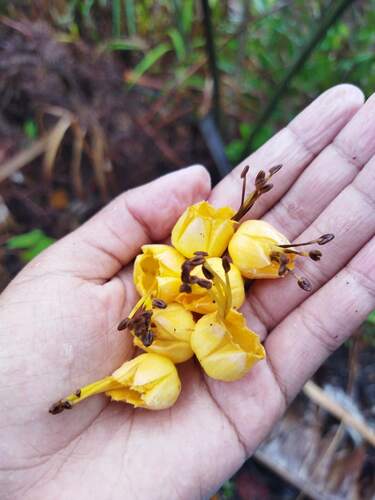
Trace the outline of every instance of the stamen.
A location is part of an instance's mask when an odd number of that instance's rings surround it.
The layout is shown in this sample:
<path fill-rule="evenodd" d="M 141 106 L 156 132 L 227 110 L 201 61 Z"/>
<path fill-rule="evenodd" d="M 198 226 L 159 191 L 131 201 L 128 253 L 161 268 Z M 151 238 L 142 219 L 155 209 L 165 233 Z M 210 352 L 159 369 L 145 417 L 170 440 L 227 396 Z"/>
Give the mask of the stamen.
<path fill-rule="evenodd" d="M 311 292 L 312 290 L 312 285 L 310 281 L 306 278 L 304 277 L 300 277 L 297 281 L 297 282 L 301 289 L 307 292 Z"/>
<path fill-rule="evenodd" d="M 281 254 L 279 258 L 280 265 L 279 268 L 278 272 L 279 276 L 284 276 L 288 271 L 287 265 L 289 264 L 289 259 L 285 254 Z"/>
<path fill-rule="evenodd" d="M 277 173 L 278 172 L 279 172 L 282 167 L 282 164 L 281 164 L 274 166 L 269 169 L 269 176 L 271 177 Z"/>
<path fill-rule="evenodd" d="M 294 276 L 297 280 L 297 283 L 299 287 L 303 290 L 307 292 L 311 292 L 313 288 L 311 282 L 305 277 L 299 276 L 293 271 L 289 269 L 288 268 L 288 272 Z"/>
<path fill-rule="evenodd" d="M 325 234 L 321 236 L 315 240 L 312 240 L 307 242 L 301 243 L 297 243 L 281 245 L 276 245 L 280 248 L 287 248 L 304 246 L 313 244 L 324 245 L 329 242 L 333 240 L 335 236 L 331 233 L 327 234 Z"/>
<path fill-rule="evenodd" d="M 60 400 L 55 403 L 50 407 L 49 412 L 54 415 L 58 414 L 66 410 L 70 410 L 76 404 L 91 396 L 112 390 L 122 387 L 119 383 L 114 380 L 111 376 L 109 376 L 83 387 L 74 393 L 71 394 L 65 398 Z"/>
<path fill-rule="evenodd" d="M 150 330 L 149 330 L 143 335 L 142 339 L 141 339 L 144 346 L 147 347 L 151 346 L 151 343 L 152 345 L 154 339 L 154 335 L 152 331 Z"/>
<path fill-rule="evenodd" d="M 310 251 L 308 255 L 314 261 L 319 261 L 321 259 L 322 253 L 318 250 L 312 250 L 314 251 Z"/>
<path fill-rule="evenodd" d="M 241 174 L 241 178 L 243 179 L 242 189 L 241 200 L 240 208 L 243 206 L 245 199 L 246 190 L 247 174 L 249 170 L 249 165 L 245 166 Z"/>
<path fill-rule="evenodd" d="M 261 170 L 260 170 L 257 175 L 255 179 L 255 187 L 261 187 L 264 185 L 266 177 L 266 175 L 265 171 Z"/>
<path fill-rule="evenodd" d="M 208 280 L 212 280 L 213 279 L 213 275 L 205 266 L 204 264 L 202 267 L 202 272 L 204 275 Z"/>
<path fill-rule="evenodd" d="M 259 193 L 262 194 L 264 194 L 268 192 L 273 188 L 273 184 L 271 182 L 270 184 L 266 184 L 259 189 Z"/>
<path fill-rule="evenodd" d="M 327 233 L 329 234 L 325 234 L 320 237 L 317 242 L 320 245 L 324 245 L 329 242 L 333 240 L 335 236 L 331 233 Z"/>
<path fill-rule="evenodd" d="M 127 328 L 128 328 L 130 320 L 129 318 L 125 318 L 118 324 L 117 329 L 119 331 L 123 330 Z"/>
<path fill-rule="evenodd" d="M 202 279 L 198 279 L 196 282 L 197 285 L 203 288 L 207 289 L 207 290 L 212 288 L 212 282 L 209 280 Z"/>
<path fill-rule="evenodd" d="M 192 292 L 192 288 L 189 283 L 185 282 L 183 282 L 180 287 L 179 291 L 182 293 L 190 293 Z"/>
<path fill-rule="evenodd" d="M 230 271 L 231 264 L 231 260 L 229 256 L 227 255 L 226 255 L 222 257 L 222 266 L 226 274 L 227 273 Z"/>
<path fill-rule="evenodd" d="M 162 299 L 154 298 L 152 302 L 152 306 L 156 308 L 163 309 L 165 309 L 167 307 L 167 303 L 163 300 Z"/>
<path fill-rule="evenodd" d="M 273 185 L 268 182 L 272 176 L 278 172 L 283 165 L 277 165 L 269 169 L 268 175 L 262 170 L 258 173 L 255 179 L 254 183 L 255 187 L 255 191 L 249 194 L 245 200 L 244 195 L 244 182 L 243 185 L 241 201 L 241 205 L 239 209 L 236 214 L 231 219 L 238 222 L 252 207 L 260 196 L 265 193 L 269 191 L 273 188 Z M 245 179 L 248 169 L 245 168 L 240 177 Z"/>

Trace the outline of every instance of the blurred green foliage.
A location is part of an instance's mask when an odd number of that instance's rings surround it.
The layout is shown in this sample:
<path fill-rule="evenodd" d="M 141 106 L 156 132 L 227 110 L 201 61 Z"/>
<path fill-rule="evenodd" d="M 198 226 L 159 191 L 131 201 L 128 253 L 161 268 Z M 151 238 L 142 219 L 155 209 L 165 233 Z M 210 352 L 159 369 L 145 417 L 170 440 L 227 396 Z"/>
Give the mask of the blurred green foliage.
<path fill-rule="evenodd" d="M 223 133 L 227 154 L 231 162 L 236 163 L 240 158 L 244 145 L 251 135 L 255 124 L 283 77 L 329 9 L 340 0 L 312 0 L 308 2 L 300 0 L 210 0 L 212 22 L 215 32 L 215 42 L 221 79 L 221 111 L 225 125 Z M 56 0 L 46 3 L 49 19 L 73 41 L 80 36 L 106 50 L 122 51 L 134 69 L 133 78 L 128 82 L 131 88 L 145 74 L 163 81 L 162 94 L 175 87 L 181 95 L 185 95 L 194 103 L 197 114 L 207 94 L 207 83 L 210 79 L 205 48 L 201 0 Z M 360 86 L 367 96 L 373 92 L 375 80 L 375 0 L 357 0 L 347 9 L 342 17 L 330 28 L 276 104 L 269 120 L 258 129 L 253 148 L 258 147 L 290 119 L 308 102 L 332 85 L 347 82 Z M 15 16 L 18 8 L 31 2 L 15 1 L 4 7 L 8 14 Z"/>
<path fill-rule="evenodd" d="M 19 251 L 19 255 L 22 261 L 26 263 L 32 260 L 36 256 L 53 243 L 55 240 L 47 236 L 41 229 L 35 229 L 29 232 L 14 236 L 7 240 L 6 245 L 7 250 Z"/>

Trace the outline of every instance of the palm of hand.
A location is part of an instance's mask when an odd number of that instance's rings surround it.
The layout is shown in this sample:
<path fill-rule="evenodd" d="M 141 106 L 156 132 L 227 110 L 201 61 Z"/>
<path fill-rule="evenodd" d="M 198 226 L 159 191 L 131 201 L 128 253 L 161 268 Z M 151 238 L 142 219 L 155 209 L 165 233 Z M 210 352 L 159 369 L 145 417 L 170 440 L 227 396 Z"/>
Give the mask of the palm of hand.
<path fill-rule="evenodd" d="M 352 87 L 342 85 L 326 93 L 248 160 L 250 165 L 263 168 L 282 162 L 286 170 L 251 216 L 262 216 L 282 229 L 292 240 L 302 233 L 308 237 L 327 232 L 337 233 L 335 243 L 326 251 L 321 267 L 302 262 L 303 273 L 311 278 L 316 292 L 307 297 L 289 278 L 277 283 L 257 282 L 251 289 L 251 298 L 245 309 L 251 326 L 264 337 L 269 360 L 259 363 L 243 380 L 228 384 L 206 379 L 195 362 L 191 361 L 180 367 L 183 390 L 174 408 L 159 412 L 135 411 L 127 405 L 110 403 L 104 396 L 95 397 L 69 412 L 53 417 L 46 412 L 51 402 L 84 384 L 109 374 L 133 353 L 129 337 L 115 333 L 115 327 L 136 301 L 128 265 L 143 243 L 167 237 L 177 217 L 186 206 L 210 195 L 207 174 L 199 167 L 173 174 L 119 197 L 93 219 L 32 262 L 2 294 L 0 301 L 2 352 L 7 353 L 2 368 L 2 398 L 4 409 L 0 416 L 0 424 L 3 431 L 0 474 L 5 498 L 71 498 L 174 497 L 191 498 L 207 496 L 238 468 L 264 438 L 308 377 L 314 372 L 331 350 L 339 346 L 374 305 L 374 293 L 369 264 L 375 251 L 373 237 L 375 225 L 369 201 L 374 192 L 371 156 L 374 152 L 374 122 L 371 99 L 349 123 L 361 103 L 360 93 Z M 238 204 L 239 186 L 236 182 L 238 170 L 212 191 L 211 200 L 219 205 Z M 364 167 L 358 175 L 353 163 L 354 155 L 356 164 Z M 350 205 L 350 217 L 342 211 Z M 356 227 L 356 239 L 349 231 Z"/>

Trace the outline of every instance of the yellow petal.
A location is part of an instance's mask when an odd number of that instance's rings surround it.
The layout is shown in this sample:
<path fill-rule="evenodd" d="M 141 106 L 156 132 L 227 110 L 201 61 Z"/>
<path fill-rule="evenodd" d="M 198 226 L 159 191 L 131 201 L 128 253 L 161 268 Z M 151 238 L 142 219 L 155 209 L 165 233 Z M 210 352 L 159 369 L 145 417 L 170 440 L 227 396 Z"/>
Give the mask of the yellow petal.
<path fill-rule="evenodd" d="M 145 347 L 138 337 L 134 337 L 134 344 L 139 347 L 148 352 L 159 354 L 164 356 L 176 363 L 184 362 L 193 356 L 193 352 L 191 348 L 190 341 L 191 335 L 195 327 L 195 323 L 192 314 L 181 305 L 176 303 L 171 303 L 164 309 L 154 309 L 152 317 L 152 331 L 154 335 L 154 340 L 150 347 Z"/>
<path fill-rule="evenodd" d="M 243 276 L 253 279 L 266 278 L 279 278 L 279 263 L 272 261 L 270 256 L 273 251 L 284 251 L 277 246 L 282 245 L 289 244 L 287 238 L 265 221 L 255 220 L 249 220 L 241 224 L 229 243 L 228 250 L 233 262 L 238 268 Z M 290 260 L 289 269 L 293 269 L 293 265 L 294 255 L 288 254 Z"/>
<path fill-rule="evenodd" d="M 191 258 L 196 251 L 205 251 L 211 256 L 221 256 L 224 252 L 232 235 L 233 235 L 235 222 L 230 219 L 236 213 L 229 207 L 216 208 L 204 201 L 192 206 L 188 207 L 178 220 L 172 231 L 172 243 L 175 248 L 186 257 Z"/>
<path fill-rule="evenodd" d="M 169 359 L 159 355 L 150 353 L 145 353 L 125 363 L 117 370 L 112 374 L 113 380 L 123 385 L 123 387 L 107 391 L 106 394 L 110 396 L 117 401 L 124 401 L 139 407 L 155 410 L 168 408 L 174 404 L 178 397 L 181 389 L 181 385 L 176 368 L 173 363 Z"/>
<path fill-rule="evenodd" d="M 260 344 L 259 337 L 247 327 L 243 315 L 232 309 L 224 320 L 219 320 L 216 313 L 205 315 L 197 322 L 196 327 L 191 338 L 191 342 L 192 348 L 206 374 L 213 378 L 224 381 L 233 381 L 242 378 L 251 368 L 256 362 L 264 358 L 265 354 L 264 347 Z"/>
<path fill-rule="evenodd" d="M 133 276 L 135 285 L 137 290 L 140 295 L 145 295 L 150 292 L 155 296 L 167 302 L 172 301 L 179 292 L 179 288 L 181 284 L 180 276 L 181 274 L 181 267 L 184 261 L 184 257 L 171 246 L 158 244 L 152 245 L 144 245 L 142 248 L 143 253 L 137 256 L 135 260 Z"/>

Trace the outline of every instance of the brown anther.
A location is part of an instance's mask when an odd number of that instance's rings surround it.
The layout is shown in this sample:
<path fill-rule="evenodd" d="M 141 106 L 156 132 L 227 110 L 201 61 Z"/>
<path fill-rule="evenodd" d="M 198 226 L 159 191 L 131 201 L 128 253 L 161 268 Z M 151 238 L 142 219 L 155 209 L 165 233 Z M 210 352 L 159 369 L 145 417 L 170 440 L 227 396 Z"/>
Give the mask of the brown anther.
<path fill-rule="evenodd" d="M 189 283 L 190 281 L 190 275 L 191 269 L 183 268 L 181 274 L 181 281 L 184 283 Z"/>
<path fill-rule="evenodd" d="M 281 252 L 279 259 L 280 263 L 283 264 L 287 265 L 289 263 L 289 259 L 288 256 L 282 253 Z"/>
<path fill-rule="evenodd" d="M 123 330 L 127 328 L 128 328 L 129 324 L 129 318 L 125 318 L 118 324 L 117 329 L 119 331 Z"/>
<path fill-rule="evenodd" d="M 229 256 L 226 255 L 222 257 L 222 266 L 225 272 L 226 273 L 227 273 L 231 270 L 230 269 L 231 264 Z"/>
<path fill-rule="evenodd" d="M 279 257 L 279 260 L 280 264 L 278 272 L 279 276 L 283 276 L 287 273 L 288 269 L 287 266 L 289 262 L 289 260 L 288 256 L 282 253 L 281 253 Z"/>
<path fill-rule="evenodd" d="M 194 255 L 203 257 L 207 257 L 208 255 L 208 253 L 204 251 L 198 251 L 194 252 Z"/>
<path fill-rule="evenodd" d="M 278 271 L 278 275 L 280 276 L 284 276 L 288 270 L 288 269 L 285 263 L 280 263 L 280 265 Z"/>
<path fill-rule="evenodd" d="M 273 184 L 269 183 L 271 184 L 266 184 L 260 187 L 259 192 L 261 194 L 267 193 L 268 192 L 273 188 Z"/>
<path fill-rule="evenodd" d="M 152 301 L 152 306 L 156 308 L 163 309 L 165 309 L 167 307 L 167 303 L 163 300 L 162 299 L 154 298 Z"/>
<path fill-rule="evenodd" d="M 49 413 L 50 413 L 53 415 L 59 414 L 59 413 L 63 412 L 65 408 L 64 404 L 65 403 L 61 400 L 52 405 L 49 409 Z"/>
<path fill-rule="evenodd" d="M 212 282 L 208 280 L 202 279 L 198 279 L 196 283 L 197 283 L 197 285 L 203 288 L 207 289 L 211 289 L 212 287 Z"/>
<path fill-rule="evenodd" d="M 276 174 L 278 172 L 279 172 L 282 167 L 282 164 L 281 164 L 274 166 L 269 169 L 269 175 L 272 176 Z"/>
<path fill-rule="evenodd" d="M 312 285 L 310 281 L 307 278 L 303 277 L 299 277 L 297 281 L 298 284 L 301 289 L 307 292 L 311 292 L 312 290 Z"/>
<path fill-rule="evenodd" d="M 203 264 L 202 268 L 202 272 L 205 277 L 209 280 L 212 280 L 214 276 L 213 275 Z"/>
<path fill-rule="evenodd" d="M 314 250 L 309 252 L 309 257 L 314 261 L 319 261 L 321 259 L 322 253 L 318 250 Z"/>
<path fill-rule="evenodd" d="M 189 260 L 191 266 L 194 267 L 201 265 L 205 262 L 205 258 L 202 256 L 196 256 Z"/>
<path fill-rule="evenodd" d="M 80 398 L 81 394 L 81 389 L 79 389 L 75 391 L 75 396 L 79 398 Z"/>
<path fill-rule="evenodd" d="M 280 261 L 281 252 L 272 251 L 270 254 L 270 257 L 271 261 L 278 262 Z"/>
<path fill-rule="evenodd" d="M 318 245 L 324 245 L 333 240 L 335 236 L 331 233 L 329 233 L 321 236 L 317 241 Z"/>
<path fill-rule="evenodd" d="M 260 170 L 257 175 L 255 179 L 255 186 L 258 187 L 262 186 L 263 185 L 266 178 L 266 174 L 265 171 L 261 170 Z"/>
<path fill-rule="evenodd" d="M 183 282 L 180 287 L 179 291 L 182 293 L 191 293 L 192 291 L 192 289 L 189 283 Z"/>
<path fill-rule="evenodd" d="M 246 165 L 242 171 L 240 177 L 242 178 L 246 177 L 247 174 L 249 170 L 249 165 Z"/>
<path fill-rule="evenodd" d="M 141 339 L 144 346 L 147 347 L 151 346 L 154 340 L 154 335 L 152 331 L 150 330 L 148 330 Z"/>
<path fill-rule="evenodd" d="M 151 319 L 153 312 L 151 310 L 147 310 L 143 312 L 142 317 L 146 320 L 144 321 L 148 321 Z"/>
<path fill-rule="evenodd" d="M 244 204 L 246 191 L 246 185 L 247 181 L 246 177 L 249 170 L 249 166 L 247 164 L 241 173 L 241 178 L 243 179 L 242 188 L 241 199 L 240 210 L 242 209 Z"/>

